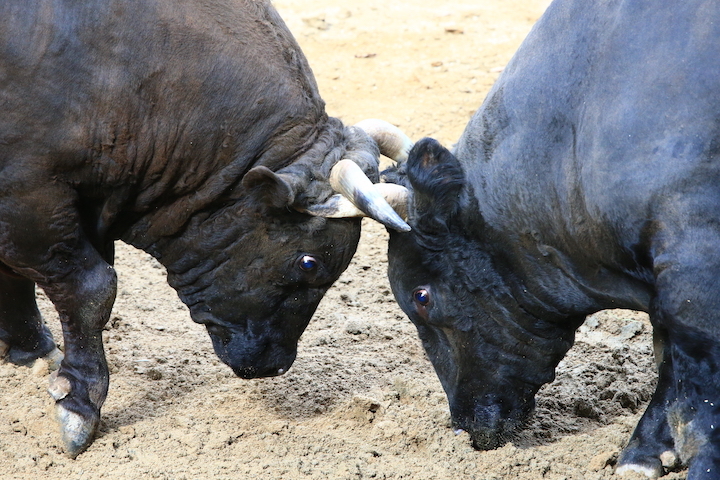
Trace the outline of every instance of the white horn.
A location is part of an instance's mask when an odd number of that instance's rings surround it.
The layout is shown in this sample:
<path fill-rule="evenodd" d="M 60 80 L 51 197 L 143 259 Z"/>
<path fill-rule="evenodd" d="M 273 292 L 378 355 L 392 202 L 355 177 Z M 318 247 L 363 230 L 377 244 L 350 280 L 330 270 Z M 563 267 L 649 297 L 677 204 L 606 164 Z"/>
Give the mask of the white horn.
<path fill-rule="evenodd" d="M 405 222 L 385 199 L 381 190 L 383 189 L 390 190 L 385 187 L 377 188 L 381 185 L 391 185 L 389 184 L 373 184 L 357 164 L 350 160 L 342 159 L 332 168 L 329 180 L 331 187 L 340 195 L 334 195 L 324 204 L 311 206 L 305 211 L 313 215 L 334 218 L 345 217 L 368 216 L 390 228 L 400 231 L 410 231 L 410 226 Z M 392 188 L 394 201 L 401 202 L 403 195 L 399 193 L 397 188 Z"/>
<path fill-rule="evenodd" d="M 376 184 L 373 184 L 373 186 L 398 215 L 406 221 L 408 217 L 407 209 L 409 193 L 408 189 L 402 185 L 390 183 L 380 183 Z"/>
<path fill-rule="evenodd" d="M 383 155 L 392 159 L 399 163 L 403 163 L 407 160 L 409 152 L 413 145 L 412 140 L 397 127 L 383 120 L 375 119 L 366 119 L 354 125 L 354 126 L 363 130 L 375 141 Z"/>
<path fill-rule="evenodd" d="M 352 203 L 352 202 L 341 194 L 335 194 L 328 199 L 325 203 L 312 206 L 304 211 L 313 215 L 329 218 L 364 217 L 369 216 Z M 378 192 L 403 220 L 407 220 L 407 212 L 408 190 L 404 186 L 390 183 L 380 183 L 371 185 Z"/>

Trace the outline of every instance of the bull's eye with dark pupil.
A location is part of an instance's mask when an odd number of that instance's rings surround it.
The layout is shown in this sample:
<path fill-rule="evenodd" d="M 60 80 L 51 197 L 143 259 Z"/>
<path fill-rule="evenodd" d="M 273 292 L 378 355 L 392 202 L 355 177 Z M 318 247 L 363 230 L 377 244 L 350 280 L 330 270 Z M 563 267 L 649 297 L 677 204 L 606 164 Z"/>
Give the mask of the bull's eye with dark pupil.
<path fill-rule="evenodd" d="M 415 301 L 419 304 L 423 306 L 427 306 L 430 300 L 430 296 L 429 292 L 425 289 L 419 289 L 414 292 L 413 296 Z"/>
<path fill-rule="evenodd" d="M 317 266 L 317 262 L 314 257 L 308 255 L 304 255 L 300 260 L 299 265 L 302 270 L 306 271 L 310 271 L 314 270 Z"/>

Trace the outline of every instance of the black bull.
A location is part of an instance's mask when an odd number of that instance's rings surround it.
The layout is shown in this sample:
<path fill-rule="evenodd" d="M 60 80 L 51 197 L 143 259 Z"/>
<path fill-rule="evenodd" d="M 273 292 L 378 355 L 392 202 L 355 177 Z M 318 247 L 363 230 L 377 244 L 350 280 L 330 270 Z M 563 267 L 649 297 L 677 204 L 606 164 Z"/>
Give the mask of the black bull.
<path fill-rule="evenodd" d="M 101 334 L 116 296 L 116 275 L 113 268 L 113 242 L 118 238 L 152 254 L 167 268 L 169 282 L 189 308 L 193 320 L 205 324 L 218 356 L 243 378 L 282 374 L 295 359 L 297 342 L 324 293 L 348 265 L 359 240 L 360 218 L 324 218 L 358 214 L 359 209 L 394 228 L 407 228 L 370 183 L 378 178 L 378 146 L 362 129 L 343 126 L 339 120 L 328 117 L 305 57 L 270 3 L 262 0 L 153 1 L 90 0 L 81 2 L 8 0 L 0 3 L 0 356 L 22 365 L 44 355 L 60 356 L 37 308 L 33 288 L 39 285 L 58 309 L 63 329 L 65 357 L 50 382 L 68 455 L 75 456 L 91 443 L 108 389 L 108 371 Z M 358 208 L 348 213 L 348 197 Z"/>
<path fill-rule="evenodd" d="M 540 386 L 554 379 L 554 369 L 574 342 L 574 332 L 588 314 L 607 308 L 627 308 L 648 312 L 654 329 L 660 377 L 653 398 L 619 460 L 619 467 L 655 476 L 679 460 L 689 465 L 689 479 L 720 478 L 720 127 L 720 3 L 713 1 L 658 2 L 651 0 L 595 2 L 556 0 L 535 26 L 467 126 L 452 154 L 430 138 L 415 145 L 406 164 L 386 173 L 387 180 L 406 184 L 413 194 L 408 207 L 411 233 L 390 233 L 389 276 L 397 300 L 414 324 L 447 394 L 455 427 L 468 431 L 477 449 L 492 449 L 508 441 L 527 420 Z"/>

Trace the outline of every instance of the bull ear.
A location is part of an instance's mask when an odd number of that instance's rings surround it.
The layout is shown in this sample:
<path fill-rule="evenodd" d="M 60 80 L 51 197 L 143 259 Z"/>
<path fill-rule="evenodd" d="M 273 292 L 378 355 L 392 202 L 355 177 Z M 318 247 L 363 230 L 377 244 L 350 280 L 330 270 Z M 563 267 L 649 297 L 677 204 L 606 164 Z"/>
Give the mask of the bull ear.
<path fill-rule="evenodd" d="M 285 208 L 293 204 L 295 197 L 295 193 L 292 185 L 285 175 L 276 173 L 264 166 L 257 166 L 248 171 L 242 179 L 242 185 L 258 202 L 264 206 L 279 208 Z"/>
<path fill-rule="evenodd" d="M 407 176 L 413 191 L 413 198 L 411 220 L 411 226 L 429 237 L 449 232 L 450 224 L 459 210 L 459 195 L 465 183 L 464 173 L 457 158 L 448 150 L 435 140 L 430 138 L 425 138 L 416 143 L 410 152 L 407 164 Z"/>

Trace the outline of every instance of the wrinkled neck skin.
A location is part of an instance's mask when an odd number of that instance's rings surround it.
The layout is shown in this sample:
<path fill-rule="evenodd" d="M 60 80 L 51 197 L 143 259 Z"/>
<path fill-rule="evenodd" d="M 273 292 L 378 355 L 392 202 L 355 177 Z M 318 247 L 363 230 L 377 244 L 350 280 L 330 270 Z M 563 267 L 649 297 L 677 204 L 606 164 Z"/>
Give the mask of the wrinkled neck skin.
<path fill-rule="evenodd" d="M 236 200 L 212 213 L 202 211 L 195 214 L 187 221 L 179 235 L 157 238 L 150 245 L 132 244 L 148 252 L 167 268 L 168 283 L 175 289 L 182 300 L 190 309 L 193 320 L 199 323 L 207 323 L 204 317 L 213 316 L 206 304 L 206 290 L 213 287 L 213 273 L 220 266 L 231 260 L 232 250 L 238 248 L 257 227 L 260 222 L 259 212 L 253 211 L 249 201 Z M 235 279 L 238 283 L 238 290 L 242 288 L 241 278 Z M 248 245 L 249 249 L 258 245 Z"/>
<path fill-rule="evenodd" d="M 279 240 L 272 233 L 274 227 L 281 228 L 282 217 L 266 216 L 249 201 L 240 199 L 211 214 L 200 212 L 191 218 L 180 236 L 161 239 L 148 250 L 167 268 L 168 282 L 177 292 L 182 301 L 189 307 L 192 319 L 196 322 L 207 325 L 211 324 L 229 327 L 247 321 L 247 317 L 266 318 L 278 310 L 283 300 L 282 295 L 273 296 L 273 291 L 267 289 L 259 295 L 254 295 L 255 290 L 265 286 L 254 284 L 257 278 L 266 275 L 272 278 L 271 268 L 275 263 L 265 247 L 269 242 Z M 300 216 L 301 214 L 288 212 L 285 217 Z M 280 265 L 290 268 L 289 261 Z M 246 302 L 241 302 L 241 297 L 248 297 Z"/>
<path fill-rule="evenodd" d="M 243 174 L 252 167 L 262 165 L 286 174 L 293 181 L 306 186 L 295 199 L 296 205 L 303 206 L 317 199 L 323 200 L 333 194 L 327 180 L 331 167 L 343 156 L 358 157 L 358 162 L 370 176 L 377 176 L 377 169 L 369 162 L 364 162 L 363 152 L 354 152 L 358 142 L 364 147 L 365 138 L 357 139 L 336 118 L 328 118 L 321 128 L 307 138 L 298 138 L 296 130 L 271 140 L 275 148 L 258 157 L 252 164 L 241 167 L 230 166 L 209 180 L 195 192 L 179 198 L 170 204 L 148 211 L 121 236 L 124 241 L 149 253 L 167 268 L 169 282 L 178 292 L 183 301 L 190 306 L 194 321 L 200 321 L 197 317 L 204 299 L 196 292 L 210 285 L 197 286 L 204 274 L 227 262 L 231 250 L 261 250 L 271 229 L 283 230 L 285 223 L 290 230 L 295 223 L 300 227 L 309 218 L 289 206 L 269 212 L 240 183 Z M 291 164 L 278 170 L 275 164 L 284 156 L 281 165 L 288 163 L 286 158 L 295 158 Z M 297 146 L 311 142 L 312 146 L 298 155 Z M 237 278 L 239 285 L 243 283 L 242 278 Z"/>

